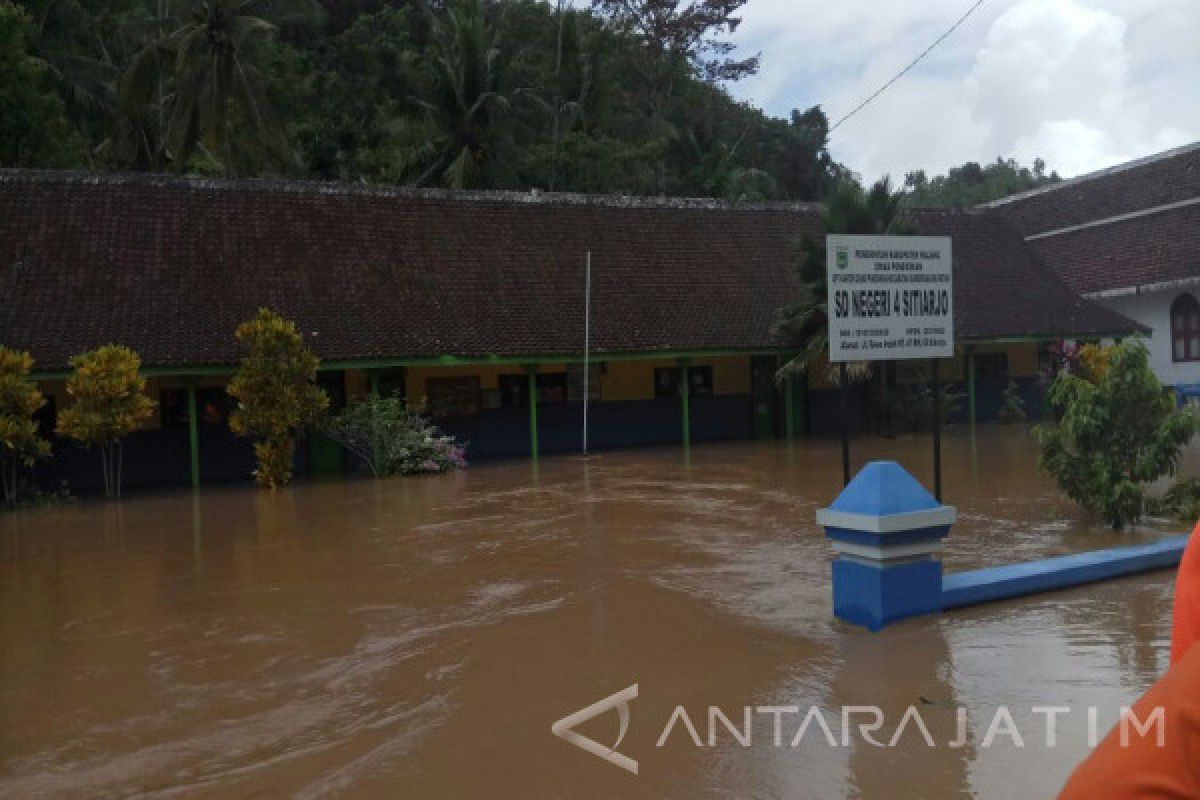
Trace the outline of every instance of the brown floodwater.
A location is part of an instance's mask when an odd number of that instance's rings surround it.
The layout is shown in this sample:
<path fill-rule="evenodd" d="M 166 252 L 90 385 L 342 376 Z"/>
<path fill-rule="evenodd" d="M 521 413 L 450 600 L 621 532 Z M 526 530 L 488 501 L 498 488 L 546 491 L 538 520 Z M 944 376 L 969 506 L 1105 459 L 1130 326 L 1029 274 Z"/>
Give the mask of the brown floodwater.
<path fill-rule="evenodd" d="M 1084 707 L 1096 706 L 1102 732 L 1165 668 L 1173 574 L 1163 572 L 904 622 L 873 635 L 831 619 L 828 547 L 813 519 L 841 487 L 837 441 L 726 444 L 620 452 L 480 466 L 445 476 L 303 484 L 274 494 L 245 487 L 216 487 L 0 515 L 0 797 L 483 797 L 1030 798 L 1051 796 L 1088 748 Z M 1159 536 L 1156 526 L 1117 536 L 1084 519 L 1034 467 L 1034 452 L 1022 428 L 946 436 L 945 496 L 960 512 L 944 558 L 957 571 Z M 550 734 L 553 721 L 636 682 L 640 690 L 620 752 L 639 761 L 639 775 L 630 774 Z M 908 706 L 917 707 L 936 745 L 906 735 L 896 748 L 876 748 L 855 735 L 842 745 L 841 708 L 876 705 L 886 714 L 885 741 Z M 893 456 L 929 485 L 929 438 L 854 441 L 854 461 Z M 802 713 L 782 715 L 782 743 L 774 745 L 772 716 L 753 711 L 751 745 L 745 748 L 722 726 L 708 747 L 708 706 L 717 706 L 739 726 L 746 706 L 796 706 Z M 1001 705 L 1010 709 L 1025 747 L 1002 735 L 985 747 L 985 731 Z M 801 716 L 813 706 L 833 729 L 835 747 L 815 727 L 792 747 Z M 1037 705 L 1071 707 L 1058 721 L 1057 747 L 1048 747 Z M 608 713 L 580 729 L 606 745 L 617 737 L 617 714 Z M 656 746 L 676 706 L 683 706 L 705 746 L 698 748 L 681 725 Z M 967 710 L 967 742 L 953 748 L 959 706 Z"/>

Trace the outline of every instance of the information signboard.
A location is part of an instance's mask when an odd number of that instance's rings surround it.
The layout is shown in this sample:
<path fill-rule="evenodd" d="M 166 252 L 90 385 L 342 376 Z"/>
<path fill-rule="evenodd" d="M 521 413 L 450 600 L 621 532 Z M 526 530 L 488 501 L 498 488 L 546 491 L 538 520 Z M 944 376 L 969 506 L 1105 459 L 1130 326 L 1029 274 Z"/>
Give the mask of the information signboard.
<path fill-rule="evenodd" d="M 830 362 L 947 358 L 954 356 L 952 258 L 951 238 L 947 237 L 863 235 L 827 235 L 826 240 Z"/>

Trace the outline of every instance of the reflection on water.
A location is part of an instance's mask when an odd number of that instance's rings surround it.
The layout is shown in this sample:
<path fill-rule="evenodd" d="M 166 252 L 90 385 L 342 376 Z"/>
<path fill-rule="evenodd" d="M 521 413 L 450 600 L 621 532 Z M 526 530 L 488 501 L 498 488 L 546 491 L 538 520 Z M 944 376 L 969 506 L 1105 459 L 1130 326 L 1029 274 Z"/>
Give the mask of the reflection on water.
<path fill-rule="evenodd" d="M 444 477 L 309 484 L 275 494 L 239 487 L 139 497 L 117 505 L 89 504 L 0 515 L 0 796 L 601 797 L 1031 797 L 1051 795 L 1088 746 L 1082 720 L 1063 720 L 1057 749 L 978 744 L 996 706 L 1009 705 L 1023 732 L 1042 732 L 1033 705 L 1099 705 L 1104 725 L 1163 669 L 1169 631 L 1169 572 L 902 623 L 874 636 L 831 620 L 827 546 L 812 517 L 841 488 L 837 443 L 823 442 L 719 444 L 694 448 L 688 460 L 674 449 L 543 459 L 536 479 L 527 463 L 484 466 Z M 1118 537 L 1083 519 L 1033 467 L 1033 450 L 1019 429 L 946 438 L 945 495 L 961 511 L 945 556 L 949 569 L 966 569 L 1156 536 L 1152 528 Z M 830 746 L 816 735 L 789 746 L 798 719 L 785 722 L 784 747 L 773 747 L 770 717 L 754 717 L 754 746 L 742 749 L 728 734 L 702 749 L 681 735 L 655 745 L 674 707 L 683 704 L 706 737 L 706 707 L 720 706 L 739 722 L 743 706 L 821 706 L 833 723 L 843 705 L 878 705 L 893 727 L 907 706 L 917 704 L 936 742 L 953 740 L 958 705 L 973 719 L 967 744 L 953 750 L 906 737 L 898 750 Z M 641 761 L 635 778 L 549 735 L 550 722 L 636 681 L 641 689 L 622 751 Z M 896 457 L 929 485 L 929 438 L 855 442 L 854 459 Z M 614 718 L 584 730 L 603 742 L 615 739 Z"/>

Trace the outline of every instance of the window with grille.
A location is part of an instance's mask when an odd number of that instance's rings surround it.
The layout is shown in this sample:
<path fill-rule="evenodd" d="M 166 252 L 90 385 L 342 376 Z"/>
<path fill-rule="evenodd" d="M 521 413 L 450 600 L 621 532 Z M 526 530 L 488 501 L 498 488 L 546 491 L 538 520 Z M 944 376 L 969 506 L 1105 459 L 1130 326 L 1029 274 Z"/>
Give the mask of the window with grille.
<path fill-rule="evenodd" d="M 1192 361 L 1200 361 L 1200 304 L 1193 295 L 1184 293 L 1173 302 L 1170 312 L 1171 339 L 1173 360 L 1177 362 Z"/>

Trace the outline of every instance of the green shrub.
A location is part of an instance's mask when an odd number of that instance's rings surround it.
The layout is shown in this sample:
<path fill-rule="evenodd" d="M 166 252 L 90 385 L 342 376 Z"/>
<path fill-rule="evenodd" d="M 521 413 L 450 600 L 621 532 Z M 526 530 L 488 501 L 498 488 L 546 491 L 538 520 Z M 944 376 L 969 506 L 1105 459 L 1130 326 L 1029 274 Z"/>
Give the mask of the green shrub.
<path fill-rule="evenodd" d="M 377 478 L 398 474 L 434 473 L 467 466 L 463 447 L 457 444 L 453 437 L 445 435 L 420 415 L 409 412 L 404 401 L 396 397 L 385 397 L 372 393 L 351 403 L 324 423 L 323 429 L 327 435 L 363 461 Z"/>
<path fill-rule="evenodd" d="M 884 433 L 931 431 L 933 427 L 934 392 L 924 373 L 919 373 L 915 383 L 900 383 L 887 387 L 886 394 L 880 404 L 879 417 L 883 422 Z M 951 386 L 943 384 L 941 390 L 941 422 L 944 427 L 950 419 L 960 411 L 965 394 L 953 390 Z"/>
<path fill-rule="evenodd" d="M 1147 350 L 1141 340 L 1133 339 L 1112 347 L 1077 374 L 1063 372 L 1054 380 L 1047 399 L 1059 423 L 1041 425 L 1033 430 L 1041 448 L 1038 466 L 1055 477 L 1063 491 L 1085 509 L 1102 517 L 1112 528 L 1119 529 L 1139 519 L 1148 509 L 1146 486 L 1164 475 L 1174 474 L 1183 448 L 1200 427 L 1195 413 L 1178 409 L 1150 369 Z"/>
<path fill-rule="evenodd" d="M 1003 424 L 1008 424 L 1025 421 L 1028 417 L 1016 382 L 1010 379 L 1002 396 L 1002 400 L 997 419 Z"/>
<path fill-rule="evenodd" d="M 328 406 L 328 395 L 314 383 L 320 360 L 304 343 L 294 323 L 263 307 L 253 319 L 238 326 L 234 335 L 247 353 L 226 391 L 239 402 L 229 419 L 230 429 L 238 435 L 257 439 L 254 446 L 257 462 L 255 478 L 258 485 L 274 489 L 290 482 L 296 431 L 313 423 Z"/>
<path fill-rule="evenodd" d="M 1200 522 L 1200 478 L 1191 478 L 1177 481 L 1163 496 L 1160 507 L 1162 512 L 1181 522 L 1190 526 Z"/>

